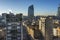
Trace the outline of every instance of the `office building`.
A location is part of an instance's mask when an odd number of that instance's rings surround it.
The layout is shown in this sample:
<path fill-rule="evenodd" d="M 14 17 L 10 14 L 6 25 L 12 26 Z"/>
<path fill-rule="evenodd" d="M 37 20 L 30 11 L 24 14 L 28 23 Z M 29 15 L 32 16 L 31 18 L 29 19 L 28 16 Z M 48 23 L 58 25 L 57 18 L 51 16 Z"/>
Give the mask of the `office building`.
<path fill-rule="evenodd" d="M 34 16 L 34 6 L 32 4 L 30 7 L 29 5 L 28 12 L 28 17 L 32 19 Z"/>
<path fill-rule="evenodd" d="M 58 12 L 57 16 L 60 16 L 60 4 L 58 8 Z"/>

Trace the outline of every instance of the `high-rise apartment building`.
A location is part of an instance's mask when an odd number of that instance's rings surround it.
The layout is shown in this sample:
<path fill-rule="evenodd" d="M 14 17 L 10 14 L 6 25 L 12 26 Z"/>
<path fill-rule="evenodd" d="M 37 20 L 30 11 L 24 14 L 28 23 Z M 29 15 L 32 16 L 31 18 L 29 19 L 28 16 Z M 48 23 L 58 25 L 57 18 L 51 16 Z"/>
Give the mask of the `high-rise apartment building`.
<path fill-rule="evenodd" d="M 45 30 L 46 34 L 45 32 L 46 38 L 46 40 L 49 40 L 47 39 L 52 40 L 58 40 L 56 39 L 60 40 L 60 39 L 58 35 L 60 35 L 58 31 L 60 30 L 56 30 L 60 28 L 60 24 L 59 26 L 60 22 L 60 17 L 54 16 L 47 16 L 47 17 L 45 21 L 46 25 L 45 23 L 45 28 L 46 32 Z"/>
<path fill-rule="evenodd" d="M 13 14 L 10 12 L 10 14 L 7 14 L 6 17 L 6 23 L 7 21 L 6 26 L 6 40 L 22 40 L 23 35 L 22 31 L 23 33 L 22 28 L 23 30 L 22 26 L 22 22 L 21 21 L 23 20 L 19 20 L 22 18 L 19 17 L 23 16 L 19 14 L 18 16 Z"/>
<path fill-rule="evenodd" d="M 16 22 L 10 22 L 12 23 L 7 23 L 7 29 L 6 40 L 21 40 L 21 27 L 20 23 Z"/>

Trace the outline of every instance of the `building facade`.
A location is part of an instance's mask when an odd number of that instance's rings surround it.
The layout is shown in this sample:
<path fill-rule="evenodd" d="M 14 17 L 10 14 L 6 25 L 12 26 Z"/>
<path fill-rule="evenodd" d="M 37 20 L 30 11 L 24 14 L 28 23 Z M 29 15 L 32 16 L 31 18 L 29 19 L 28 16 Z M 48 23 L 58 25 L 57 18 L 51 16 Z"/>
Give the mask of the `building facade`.
<path fill-rule="evenodd" d="M 10 22 L 12 23 L 7 23 L 7 29 L 6 36 L 6 40 L 21 40 L 21 27 L 20 23 L 16 22 Z"/>
<path fill-rule="evenodd" d="M 58 8 L 58 12 L 57 16 L 60 16 L 60 5 Z"/>
<path fill-rule="evenodd" d="M 34 6 L 32 4 L 30 7 L 29 5 L 28 12 L 28 16 L 29 18 L 33 18 L 34 16 Z"/>

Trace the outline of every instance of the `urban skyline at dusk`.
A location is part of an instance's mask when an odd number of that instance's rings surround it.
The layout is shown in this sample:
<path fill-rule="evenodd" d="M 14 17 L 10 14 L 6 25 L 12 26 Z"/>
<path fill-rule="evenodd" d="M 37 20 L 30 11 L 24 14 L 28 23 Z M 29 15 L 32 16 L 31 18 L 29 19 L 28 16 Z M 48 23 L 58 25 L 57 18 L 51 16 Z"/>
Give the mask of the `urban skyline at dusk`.
<path fill-rule="evenodd" d="M 58 10 L 58 7 L 60 3 L 60 0 L 0 0 L 0 15 L 5 12 L 9 13 L 7 12 L 11 11 L 16 14 L 19 13 L 23 13 L 23 15 L 27 15 L 28 13 L 28 7 L 33 4 L 34 6 L 34 14 L 37 15 L 56 15 Z"/>

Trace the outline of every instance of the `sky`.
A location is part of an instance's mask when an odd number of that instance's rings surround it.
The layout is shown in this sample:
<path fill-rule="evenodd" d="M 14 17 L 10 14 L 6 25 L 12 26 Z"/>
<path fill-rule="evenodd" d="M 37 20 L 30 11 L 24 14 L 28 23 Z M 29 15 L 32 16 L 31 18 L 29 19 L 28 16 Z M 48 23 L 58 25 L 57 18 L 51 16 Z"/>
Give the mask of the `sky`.
<path fill-rule="evenodd" d="M 0 0 L 0 15 L 3 13 L 9 13 L 9 11 L 10 11 L 15 14 L 22 13 L 24 14 L 22 15 L 28 15 L 28 7 L 33 4 L 34 6 L 34 15 L 56 15 L 58 10 L 58 7 L 60 3 L 60 0 Z"/>

